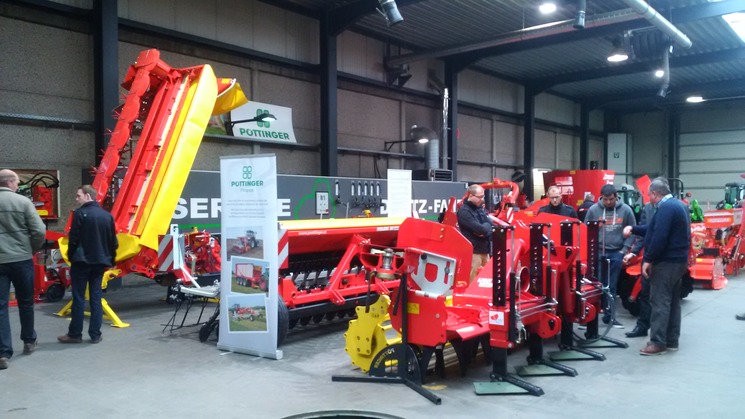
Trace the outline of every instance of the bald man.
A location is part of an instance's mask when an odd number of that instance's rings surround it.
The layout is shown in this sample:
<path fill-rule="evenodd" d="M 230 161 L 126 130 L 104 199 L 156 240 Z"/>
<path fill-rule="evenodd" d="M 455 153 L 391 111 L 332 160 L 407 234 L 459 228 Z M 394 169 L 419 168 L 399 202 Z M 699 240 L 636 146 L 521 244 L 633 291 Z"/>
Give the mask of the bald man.
<path fill-rule="evenodd" d="M 36 348 L 37 335 L 34 329 L 34 267 L 32 259 L 33 253 L 41 249 L 45 239 L 46 228 L 32 202 L 27 198 L 18 194 L 19 177 L 15 172 L 5 169 L 0 171 L 0 370 L 8 368 L 8 360 L 13 356 L 12 339 L 8 310 L 10 286 L 12 283 L 15 290 L 21 326 L 21 338 L 24 343 L 23 354 L 31 354 Z"/>

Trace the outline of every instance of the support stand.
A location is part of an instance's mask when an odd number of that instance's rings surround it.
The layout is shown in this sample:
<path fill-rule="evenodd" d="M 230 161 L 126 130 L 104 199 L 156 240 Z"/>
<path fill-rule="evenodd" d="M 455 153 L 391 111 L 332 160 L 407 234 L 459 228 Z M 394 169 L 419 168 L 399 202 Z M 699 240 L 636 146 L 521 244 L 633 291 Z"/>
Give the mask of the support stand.
<path fill-rule="evenodd" d="M 130 326 L 130 323 L 125 323 L 120 319 L 107 302 L 105 298 L 102 298 L 101 300 L 103 311 L 103 317 L 111 322 L 111 327 L 125 328 Z M 71 313 L 72 301 L 70 301 L 60 310 L 55 314 L 61 317 L 64 317 Z M 89 301 L 89 295 L 86 289 L 86 301 Z M 85 315 L 90 316 L 90 312 L 85 310 Z"/>
<path fill-rule="evenodd" d="M 589 360 L 604 361 L 606 356 L 598 352 L 583 348 L 574 344 L 574 338 L 573 323 L 565 318 L 562 322 L 562 328 L 559 347 L 561 351 L 550 352 L 548 355 L 551 360 L 560 361 L 572 361 Z M 587 324 L 587 335 L 592 336 L 597 336 L 598 332 L 598 321 L 597 318 Z"/>
<path fill-rule="evenodd" d="M 421 373 L 416 355 L 413 350 L 408 344 L 408 309 L 407 305 L 408 295 L 408 278 L 406 274 L 401 276 L 396 305 L 394 307 L 394 315 L 397 310 L 402 310 L 401 343 L 389 346 L 375 356 L 372 362 L 368 377 L 346 376 L 332 376 L 332 382 L 352 382 L 404 384 L 437 405 L 441 404 L 441 398 L 428 390 L 424 389 L 421 384 Z M 381 374 L 384 376 L 376 376 L 372 374 Z"/>
<path fill-rule="evenodd" d="M 493 347 L 491 351 L 492 355 L 492 373 L 490 374 L 491 382 L 474 382 L 474 388 L 477 395 L 526 395 L 540 396 L 545 393 L 541 388 L 512 375 L 507 372 L 507 349 Z"/>
<path fill-rule="evenodd" d="M 529 365 L 516 368 L 517 374 L 523 377 L 528 376 L 551 376 L 564 375 L 574 377 L 578 375 L 577 371 L 570 367 L 557 363 L 552 360 L 548 359 L 543 356 L 543 342 L 540 336 L 534 334 L 529 336 L 528 340 L 529 350 L 529 355 L 527 359 Z"/>
<path fill-rule="evenodd" d="M 507 344 L 514 344 L 517 340 L 516 297 L 516 289 L 517 279 L 513 268 L 509 275 L 510 282 L 507 281 L 507 231 L 515 231 L 513 226 L 497 227 L 492 234 L 493 264 L 492 302 L 495 309 L 506 311 L 507 335 Z M 540 396 L 545 393 L 541 388 L 508 373 L 507 368 L 507 348 L 499 347 L 491 347 L 492 359 L 492 371 L 490 375 L 491 382 L 474 382 L 474 389 L 477 395 L 528 395 Z M 512 258 L 513 253 L 509 253 Z M 508 282 L 511 286 L 507 286 Z"/>
<path fill-rule="evenodd" d="M 170 327 L 170 332 L 184 327 L 187 317 L 192 306 L 197 303 L 201 306 L 197 322 L 188 326 L 200 325 L 204 311 L 208 303 L 214 301 L 219 295 L 219 283 L 210 286 L 195 288 L 185 287 L 180 284 L 176 285 L 174 306 L 175 306 L 174 312 L 170 319 L 164 326 L 162 334 Z M 179 312 L 185 304 L 185 308 L 179 325 L 177 325 L 177 317 Z"/>

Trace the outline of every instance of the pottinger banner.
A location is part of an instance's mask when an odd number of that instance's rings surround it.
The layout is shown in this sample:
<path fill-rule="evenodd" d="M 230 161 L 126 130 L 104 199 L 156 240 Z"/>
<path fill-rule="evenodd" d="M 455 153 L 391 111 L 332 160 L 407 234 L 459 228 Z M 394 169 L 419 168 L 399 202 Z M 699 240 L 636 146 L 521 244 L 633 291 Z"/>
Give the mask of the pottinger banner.
<path fill-rule="evenodd" d="M 286 143 L 297 143 L 294 133 L 292 118 L 292 109 L 280 106 L 255 102 L 250 102 L 230 112 L 230 121 L 247 121 L 235 123 L 232 128 L 232 135 L 236 137 L 248 138 L 257 140 L 268 141 L 274 141 Z M 264 114 L 270 114 L 277 119 L 272 121 L 266 120 L 261 121 L 255 120 L 249 122 L 247 120 L 255 119 Z"/>
<path fill-rule="evenodd" d="M 218 349 L 277 359 L 282 359 L 282 351 L 277 349 L 278 299 L 278 231 L 276 155 L 234 156 L 221 157 L 220 165 L 221 201 L 221 252 L 222 264 L 220 292 L 220 321 Z"/>

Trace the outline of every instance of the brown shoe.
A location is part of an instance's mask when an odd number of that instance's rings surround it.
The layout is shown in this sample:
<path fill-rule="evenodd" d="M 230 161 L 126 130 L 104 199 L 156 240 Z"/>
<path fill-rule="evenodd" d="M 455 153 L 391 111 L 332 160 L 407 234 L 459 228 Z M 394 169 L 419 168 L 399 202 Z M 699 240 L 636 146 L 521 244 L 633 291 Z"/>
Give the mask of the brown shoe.
<path fill-rule="evenodd" d="M 23 354 L 28 355 L 29 355 L 35 351 L 38 345 L 37 346 L 37 341 L 33 341 L 35 342 L 28 343 L 24 343 Z"/>
<path fill-rule="evenodd" d="M 62 335 L 57 338 L 59 342 L 68 344 L 69 343 L 82 343 L 82 338 L 80 337 L 72 337 L 68 335 Z"/>
<path fill-rule="evenodd" d="M 660 355 L 664 354 L 668 351 L 665 347 L 661 347 L 654 344 L 650 342 L 648 342 L 646 346 L 642 349 L 640 351 L 640 355 L 647 356 Z"/>

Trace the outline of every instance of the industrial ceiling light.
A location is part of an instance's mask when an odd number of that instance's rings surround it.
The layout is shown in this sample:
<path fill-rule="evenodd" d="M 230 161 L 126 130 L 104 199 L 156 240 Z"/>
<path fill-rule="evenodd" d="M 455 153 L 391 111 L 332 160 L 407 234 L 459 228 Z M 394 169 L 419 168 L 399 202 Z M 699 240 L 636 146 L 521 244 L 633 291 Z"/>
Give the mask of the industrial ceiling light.
<path fill-rule="evenodd" d="M 665 71 L 661 69 L 657 69 L 654 73 L 654 76 L 657 78 L 661 78 L 665 75 Z"/>
<path fill-rule="evenodd" d="M 538 8 L 541 13 L 544 14 L 549 14 L 555 12 L 557 8 L 556 3 L 553 1 L 545 1 L 540 4 Z"/>
<path fill-rule="evenodd" d="M 407 143 L 414 143 L 425 144 L 432 140 L 437 140 L 437 134 L 432 130 L 428 128 L 424 127 L 419 127 L 416 125 L 412 125 L 409 137 L 411 138 L 408 140 L 392 141 L 384 143 L 385 151 L 389 152 L 394 144 Z"/>
<path fill-rule="evenodd" d="M 385 19 L 389 27 L 399 23 L 404 20 L 402 16 L 398 10 L 395 0 L 378 0 L 380 7 L 378 10 Z"/>
<path fill-rule="evenodd" d="M 626 61 L 629 57 L 627 51 L 623 48 L 621 40 L 617 38 L 612 41 L 613 46 L 607 60 L 614 63 Z"/>
<path fill-rule="evenodd" d="M 702 96 L 695 95 L 693 96 L 689 96 L 686 100 L 687 102 L 692 103 L 700 103 L 704 101 L 704 100 Z"/>
<path fill-rule="evenodd" d="M 585 29 L 586 5 L 586 0 L 577 0 L 577 13 L 573 25 L 574 29 Z"/>

